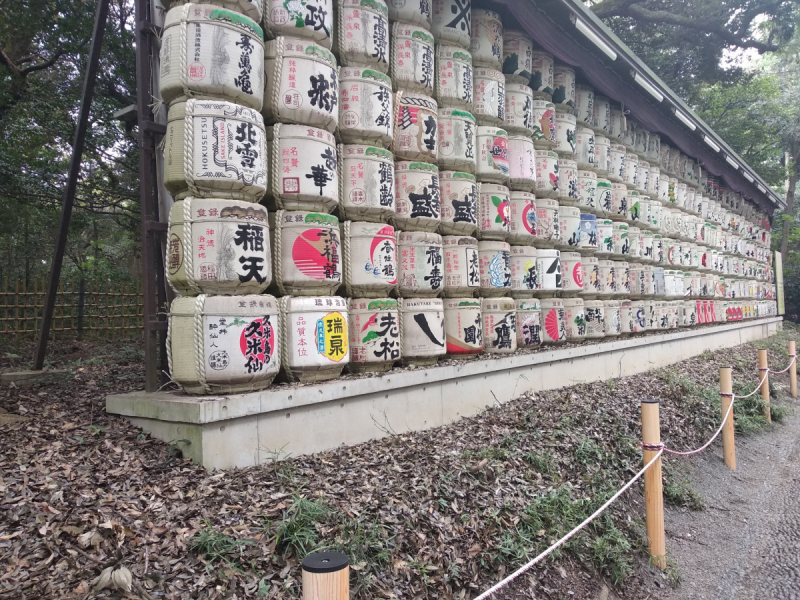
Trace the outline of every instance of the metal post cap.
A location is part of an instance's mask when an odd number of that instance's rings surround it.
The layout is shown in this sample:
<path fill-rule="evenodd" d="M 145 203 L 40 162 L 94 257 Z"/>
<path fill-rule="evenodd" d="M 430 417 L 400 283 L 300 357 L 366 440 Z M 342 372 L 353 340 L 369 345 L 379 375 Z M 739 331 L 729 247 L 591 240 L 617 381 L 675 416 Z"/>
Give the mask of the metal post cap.
<path fill-rule="evenodd" d="M 644 399 L 640 401 L 643 404 L 659 404 L 659 400 L 657 399 Z"/>
<path fill-rule="evenodd" d="M 312 573 L 330 573 L 339 571 L 345 568 L 349 565 L 349 558 L 346 554 L 338 552 L 321 552 L 308 555 L 302 562 L 302 570 Z"/>

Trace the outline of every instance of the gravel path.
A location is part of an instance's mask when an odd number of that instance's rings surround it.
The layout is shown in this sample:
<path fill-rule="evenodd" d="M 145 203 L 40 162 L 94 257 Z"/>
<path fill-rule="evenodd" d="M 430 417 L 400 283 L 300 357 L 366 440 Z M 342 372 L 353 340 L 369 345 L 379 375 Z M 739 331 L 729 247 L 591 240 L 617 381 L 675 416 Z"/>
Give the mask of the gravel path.
<path fill-rule="evenodd" d="M 720 444 L 697 463 L 690 477 L 693 485 L 705 500 L 706 510 L 699 512 L 673 508 L 666 511 L 666 521 L 668 556 L 677 564 L 682 580 L 681 586 L 665 595 L 666 600 L 733 600 L 800 599 L 800 463 L 800 416 L 795 412 L 769 434 L 737 438 L 737 469 L 734 473 L 724 466 Z"/>

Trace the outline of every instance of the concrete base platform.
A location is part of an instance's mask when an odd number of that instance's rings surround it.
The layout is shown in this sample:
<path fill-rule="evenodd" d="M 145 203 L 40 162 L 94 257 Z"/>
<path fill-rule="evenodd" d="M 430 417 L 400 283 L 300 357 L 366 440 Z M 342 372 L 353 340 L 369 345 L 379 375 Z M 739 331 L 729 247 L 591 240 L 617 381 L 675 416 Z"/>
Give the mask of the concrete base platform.
<path fill-rule="evenodd" d="M 70 371 L 65 369 L 55 369 L 51 370 L 9 372 L 0 374 L 0 385 L 13 385 L 16 387 L 26 387 L 34 385 L 55 383 L 69 379 L 72 375 Z"/>
<path fill-rule="evenodd" d="M 143 392 L 109 396 L 106 411 L 126 417 L 159 439 L 175 443 L 188 457 L 210 469 L 253 466 L 276 458 L 312 453 L 403 432 L 433 428 L 476 414 L 492 403 L 504 403 L 525 393 L 621 377 L 663 367 L 707 351 L 733 346 L 768 337 L 782 327 L 782 318 L 775 317 L 578 346 L 564 349 L 549 349 L 515 356 L 386 373 L 377 377 L 344 379 L 324 383 L 298 386 L 284 386 L 240 395 L 195 397 L 173 392 L 148 394 Z"/>

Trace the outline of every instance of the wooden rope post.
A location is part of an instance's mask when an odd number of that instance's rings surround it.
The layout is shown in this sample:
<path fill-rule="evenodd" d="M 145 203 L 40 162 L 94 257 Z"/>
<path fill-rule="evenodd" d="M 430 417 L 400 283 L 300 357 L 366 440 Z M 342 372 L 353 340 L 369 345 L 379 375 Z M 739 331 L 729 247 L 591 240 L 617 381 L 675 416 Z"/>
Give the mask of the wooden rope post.
<path fill-rule="evenodd" d="M 346 554 L 335 552 L 321 552 L 307 556 L 302 562 L 302 584 L 303 600 L 349 600 L 349 559 Z"/>
<path fill-rule="evenodd" d="M 794 361 L 789 369 L 790 391 L 792 398 L 798 398 L 797 370 L 796 343 L 795 341 L 789 341 L 788 344 L 789 358 L 791 361 L 794 356 Z"/>
<path fill-rule="evenodd" d="M 644 474 L 646 525 L 651 562 L 661 569 L 666 569 L 666 556 L 664 524 L 662 466 L 660 456 Z M 660 445 L 660 433 L 659 404 L 658 400 L 643 400 L 641 404 L 642 422 L 642 439 L 644 444 L 652 447 Z M 648 464 L 658 453 L 654 450 L 644 450 L 644 465 Z"/>
<path fill-rule="evenodd" d="M 767 349 L 763 349 L 758 351 L 759 382 L 763 377 L 764 380 L 761 386 L 761 395 L 763 403 L 763 414 L 768 423 L 772 421 L 771 415 L 769 386 L 768 363 Z"/>
<path fill-rule="evenodd" d="M 725 464 L 732 470 L 736 470 L 735 442 L 734 419 L 733 410 L 722 428 L 723 454 Z M 723 419 L 728 411 L 733 400 L 732 385 L 732 367 L 723 367 L 719 369 L 721 410 Z"/>

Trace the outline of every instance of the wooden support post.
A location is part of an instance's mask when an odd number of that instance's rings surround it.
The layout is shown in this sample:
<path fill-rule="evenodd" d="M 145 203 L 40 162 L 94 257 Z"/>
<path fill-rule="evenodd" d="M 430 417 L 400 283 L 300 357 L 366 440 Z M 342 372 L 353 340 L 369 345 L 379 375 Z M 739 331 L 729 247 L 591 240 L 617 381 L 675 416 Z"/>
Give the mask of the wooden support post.
<path fill-rule="evenodd" d="M 722 428 L 723 449 L 724 463 L 732 470 L 736 470 L 735 442 L 734 421 L 733 410 Z M 733 401 L 732 388 L 732 367 L 722 367 L 719 372 L 721 409 L 722 419 L 727 414 L 730 406 Z"/>
<path fill-rule="evenodd" d="M 302 584 L 303 600 L 349 600 L 349 559 L 346 554 L 335 552 L 322 552 L 307 556 L 302 562 Z"/>
<path fill-rule="evenodd" d="M 789 367 L 790 393 L 793 399 L 798 397 L 797 369 L 796 342 L 794 341 L 789 341 L 788 344 L 789 357 L 790 361 L 794 358 L 794 363 Z"/>
<path fill-rule="evenodd" d="M 758 350 L 759 382 L 763 377 L 764 380 L 761 386 L 761 395 L 764 406 L 763 407 L 763 414 L 768 422 L 772 421 L 771 415 L 769 386 L 768 363 L 767 349 Z"/>
<path fill-rule="evenodd" d="M 644 474 L 646 525 L 651 562 L 662 569 L 666 569 L 666 559 L 663 500 L 662 462 L 660 457 Z M 659 400 L 643 400 L 641 404 L 642 420 L 642 440 L 645 445 L 660 445 L 660 439 Z M 644 465 L 648 464 L 656 455 L 658 451 L 650 450 L 644 450 Z"/>

